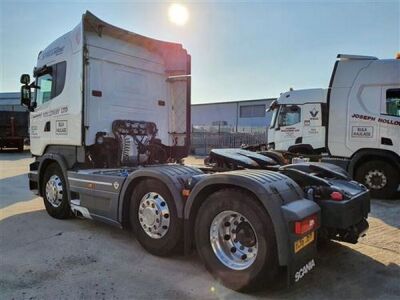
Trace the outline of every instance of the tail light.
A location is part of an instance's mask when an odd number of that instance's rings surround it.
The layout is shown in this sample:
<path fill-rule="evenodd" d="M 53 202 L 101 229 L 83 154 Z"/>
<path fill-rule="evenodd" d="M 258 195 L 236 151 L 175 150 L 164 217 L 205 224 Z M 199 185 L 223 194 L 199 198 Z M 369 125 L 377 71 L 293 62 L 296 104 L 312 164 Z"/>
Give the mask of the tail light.
<path fill-rule="evenodd" d="M 316 214 L 314 214 L 302 220 L 294 222 L 294 230 L 295 234 L 300 235 L 302 235 L 315 229 L 316 228 L 317 228 L 318 219 L 318 215 Z"/>
<path fill-rule="evenodd" d="M 331 193 L 330 196 L 331 200 L 338 201 L 342 201 L 344 197 L 343 198 L 343 194 L 337 191 L 335 191 Z"/>

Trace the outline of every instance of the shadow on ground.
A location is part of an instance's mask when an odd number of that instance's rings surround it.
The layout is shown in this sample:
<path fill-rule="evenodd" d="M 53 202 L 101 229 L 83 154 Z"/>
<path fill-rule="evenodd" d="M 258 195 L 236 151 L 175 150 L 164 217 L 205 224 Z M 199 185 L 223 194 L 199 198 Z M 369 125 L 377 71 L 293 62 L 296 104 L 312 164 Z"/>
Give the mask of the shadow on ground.
<path fill-rule="evenodd" d="M 369 216 L 379 219 L 387 224 L 400 229 L 400 199 L 381 200 L 373 199 L 371 201 L 371 211 Z"/>
<path fill-rule="evenodd" d="M 400 266 L 394 263 L 387 265 L 381 263 L 343 244 L 335 242 L 331 242 L 320 250 L 316 262 L 316 269 L 310 274 L 304 277 L 303 280 L 293 287 L 282 290 L 272 290 L 270 289 L 253 295 L 265 297 L 299 299 L 310 299 L 308 298 L 320 299 L 396 299 L 400 293 L 399 277 L 400 275 Z"/>
<path fill-rule="evenodd" d="M 9 177 L 0 180 L 0 209 L 4 208 L 10 205 L 20 202 L 24 202 L 32 200 L 37 197 L 33 192 L 29 190 L 28 178 L 27 174 L 23 174 L 15 176 Z"/>
<path fill-rule="evenodd" d="M 30 150 L 25 150 L 22 152 L 18 152 L 17 150 L 13 149 L 4 149 L 0 150 L 0 160 L 9 161 L 14 161 L 22 159 L 31 157 L 31 155 Z"/>
<path fill-rule="evenodd" d="M 188 257 L 178 256 L 170 258 L 155 257 L 144 251 L 129 232 L 94 221 L 77 219 L 57 220 L 48 216 L 44 210 L 12 216 L 0 222 L 2 234 L 0 248 L 3 258 L 0 262 L 0 288 L 7 298 L 17 297 L 58 298 L 142 298 L 195 299 L 249 298 L 334 299 L 348 298 L 353 299 L 371 298 L 394 299 L 400 294 L 400 286 L 398 282 L 400 274 L 400 267 L 393 263 L 385 265 L 345 245 L 334 242 L 329 243 L 318 255 L 316 268 L 299 283 L 291 288 L 276 289 L 265 289 L 260 292 L 246 295 L 234 292 L 221 286 L 209 275 L 195 254 Z"/>

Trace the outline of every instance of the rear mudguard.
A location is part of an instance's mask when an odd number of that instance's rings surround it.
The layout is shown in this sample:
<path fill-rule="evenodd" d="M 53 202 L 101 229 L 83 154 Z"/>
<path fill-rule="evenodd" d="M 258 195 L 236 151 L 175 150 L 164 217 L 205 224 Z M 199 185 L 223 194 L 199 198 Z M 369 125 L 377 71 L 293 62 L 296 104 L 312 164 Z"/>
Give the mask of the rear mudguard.
<path fill-rule="evenodd" d="M 135 183 L 139 180 L 150 178 L 156 179 L 165 184 L 171 193 L 176 205 L 178 218 L 183 218 L 184 204 L 184 200 L 182 194 L 182 190 L 186 181 L 193 176 L 203 174 L 200 170 L 195 168 L 181 165 L 171 165 L 150 166 L 141 168 L 133 172 L 127 177 L 121 190 L 119 202 L 118 214 L 120 222 L 124 220 L 123 212 L 126 204 L 131 194 L 131 188 L 134 188 Z"/>
<path fill-rule="evenodd" d="M 293 260 L 294 255 L 292 247 L 294 240 L 299 238 L 292 234 L 291 222 L 295 220 L 300 220 L 312 214 L 319 214 L 320 208 L 315 202 L 304 199 L 303 191 L 300 188 L 293 180 L 286 176 L 277 172 L 262 170 L 240 170 L 201 176 L 192 190 L 186 202 L 184 213 L 185 225 L 185 253 L 191 252 L 195 220 L 198 209 L 203 201 L 213 192 L 225 188 L 242 188 L 255 196 L 265 208 L 271 218 L 275 232 L 278 251 L 279 264 L 283 266 L 288 266 Z M 315 253 L 313 252 L 308 254 L 311 258 Z"/>

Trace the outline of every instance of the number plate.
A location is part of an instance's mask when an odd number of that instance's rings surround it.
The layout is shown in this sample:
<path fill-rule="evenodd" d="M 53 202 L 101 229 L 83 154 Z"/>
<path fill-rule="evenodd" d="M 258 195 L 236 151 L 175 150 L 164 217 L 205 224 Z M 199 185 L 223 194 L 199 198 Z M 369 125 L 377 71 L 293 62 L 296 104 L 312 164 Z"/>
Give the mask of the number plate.
<path fill-rule="evenodd" d="M 313 232 L 311 232 L 299 240 L 295 241 L 294 246 L 294 250 L 296 254 L 298 252 L 305 247 L 313 241 L 314 241 L 315 233 Z"/>

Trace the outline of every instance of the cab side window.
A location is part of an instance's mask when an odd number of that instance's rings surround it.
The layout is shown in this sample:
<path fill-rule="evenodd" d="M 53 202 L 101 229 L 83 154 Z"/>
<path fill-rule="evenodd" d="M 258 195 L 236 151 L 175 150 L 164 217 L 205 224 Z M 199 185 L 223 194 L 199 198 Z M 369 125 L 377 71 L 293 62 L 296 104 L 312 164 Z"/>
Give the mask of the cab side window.
<path fill-rule="evenodd" d="M 388 89 L 386 92 L 386 114 L 388 115 L 400 117 L 400 89 Z"/>
<path fill-rule="evenodd" d="M 38 75 L 36 80 L 37 84 L 40 88 L 36 89 L 36 99 L 37 107 L 49 101 L 60 94 L 63 90 L 65 84 L 66 70 L 66 62 L 64 61 L 51 66 L 48 69 L 45 74 Z"/>
<path fill-rule="evenodd" d="M 299 123 L 301 120 L 301 109 L 299 106 L 295 105 L 290 105 L 292 106 L 282 106 L 279 115 L 279 127 L 284 126 L 290 126 Z"/>

